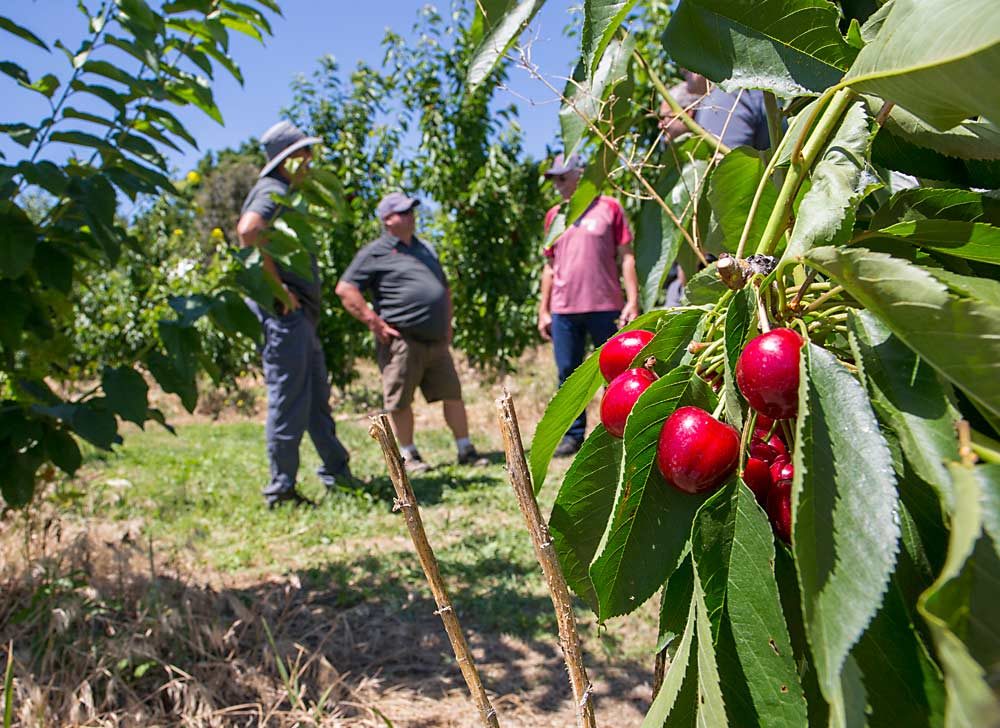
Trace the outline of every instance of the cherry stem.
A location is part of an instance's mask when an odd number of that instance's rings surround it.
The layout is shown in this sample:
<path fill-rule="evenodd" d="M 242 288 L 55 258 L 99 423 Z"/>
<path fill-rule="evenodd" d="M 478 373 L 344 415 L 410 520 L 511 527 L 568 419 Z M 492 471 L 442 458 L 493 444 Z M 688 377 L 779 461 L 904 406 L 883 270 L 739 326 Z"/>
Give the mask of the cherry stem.
<path fill-rule="evenodd" d="M 717 405 L 712 413 L 712 417 L 718 420 L 720 415 L 724 408 L 725 404 L 725 397 L 720 397 Z"/>
<path fill-rule="evenodd" d="M 844 286 L 838 285 L 823 294 L 802 311 L 805 314 L 811 313 L 821 308 L 828 301 L 832 298 L 838 295 L 844 291 Z"/>
<path fill-rule="evenodd" d="M 803 297 L 812 285 L 817 274 L 817 270 L 812 270 L 807 276 L 804 282 L 798 289 L 792 301 L 788 304 L 788 308 L 794 311 L 798 309 Z"/>
<path fill-rule="evenodd" d="M 741 477 L 744 471 L 746 462 L 748 458 L 748 447 L 751 436 L 756 426 L 757 414 L 755 410 L 750 409 L 746 420 L 741 438 L 740 451 L 740 463 L 739 470 Z"/>
<path fill-rule="evenodd" d="M 758 286 L 757 306 L 758 304 L 758 325 L 762 333 L 768 333 L 771 329 L 764 300 L 761 289 Z"/>
<path fill-rule="evenodd" d="M 791 449 L 794 447 L 795 437 L 789 420 L 784 419 L 774 423 L 777 424 L 779 422 L 786 440 L 787 446 Z"/>

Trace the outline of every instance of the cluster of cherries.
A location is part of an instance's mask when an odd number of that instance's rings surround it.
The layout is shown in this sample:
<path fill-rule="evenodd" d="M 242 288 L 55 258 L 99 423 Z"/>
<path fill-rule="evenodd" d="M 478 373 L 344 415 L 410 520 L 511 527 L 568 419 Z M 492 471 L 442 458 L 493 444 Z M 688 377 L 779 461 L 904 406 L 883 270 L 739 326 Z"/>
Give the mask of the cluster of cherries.
<path fill-rule="evenodd" d="M 785 541 L 790 541 L 791 519 L 791 488 L 794 469 L 778 421 L 796 417 L 798 403 L 799 359 L 804 339 L 792 329 L 780 328 L 761 334 L 748 343 L 737 360 L 736 383 L 757 416 L 742 477 L 768 515 L 776 533 Z M 741 440 L 739 431 L 698 407 L 686 406 L 677 409 L 664 423 L 659 436 L 657 451 L 657 465 L 665 480 L 680 491 L 692 494 L 711 492 L 723 484 L 739 465 Z M 599 358 L 600 370 L 609 384 L 601 401 L 601 420 L 606 430 L 615 437 L 623 437 L 627 419 L 639 396 L 658 379 L 651 366 L 632 367 L 632 363 L 641 350 L 653 339 L 654 334 L 643 329 L 620 333 L 604 345 Z"/>

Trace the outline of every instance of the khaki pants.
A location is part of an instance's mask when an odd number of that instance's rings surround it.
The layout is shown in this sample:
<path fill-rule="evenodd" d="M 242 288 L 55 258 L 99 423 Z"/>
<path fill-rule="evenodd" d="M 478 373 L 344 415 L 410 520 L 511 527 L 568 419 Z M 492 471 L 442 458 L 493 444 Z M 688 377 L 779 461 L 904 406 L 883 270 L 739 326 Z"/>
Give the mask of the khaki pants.
<path fill-rule="evenodd" d="M 412 403 L 415 391 L 418 385 L 428 403 L 443 400 L 458 400 L 462 399 L 461 386 L 447 342 L 426 343 L 405 336 L 393 339 L 387 344 L 377 342 L 377 361 L 382 374 L 384 407 L 389 412 L 405 408 Z"/>

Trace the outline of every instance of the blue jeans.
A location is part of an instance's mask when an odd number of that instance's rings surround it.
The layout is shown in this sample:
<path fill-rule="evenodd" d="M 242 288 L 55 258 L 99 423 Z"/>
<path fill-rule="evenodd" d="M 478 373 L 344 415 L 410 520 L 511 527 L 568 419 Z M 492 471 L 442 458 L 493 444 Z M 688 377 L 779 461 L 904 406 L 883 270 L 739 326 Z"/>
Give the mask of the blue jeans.
<path fill-rule="evenodd" d="M 349 455 L 337 437 L 329 401 L 330 388 L 325 360 L 314 323 L 308 319 L 301 308 L 285 316 L 276 316 L 265 311 L 255 304 L 250 304 L 262 325 L 264 335 L 263 366 L 268 399 L 266 426 L 266 442 L 270 465 L 271 481 L 262 493 L 269 503 L 294 490 L 299 466 L 299 447 L 303 434 L 308 431 L 322 462 L 317 472 L 321 481 L 330 488 L 335 484 L 335 478 L 348 470 Z"/>
<path fill-rule="evenodd" d="M 616 322 L 620 315 L 619 310 L 570 314 L 552 314 L 552 339 L 560 386 L 584 360 L 588 333 L 594 348 L 601 345 L 617 332 Z M 571 425 L 566 435 L 580 441 L 584 440 L 586 425 L 586 414 L 584 411 Z"/>

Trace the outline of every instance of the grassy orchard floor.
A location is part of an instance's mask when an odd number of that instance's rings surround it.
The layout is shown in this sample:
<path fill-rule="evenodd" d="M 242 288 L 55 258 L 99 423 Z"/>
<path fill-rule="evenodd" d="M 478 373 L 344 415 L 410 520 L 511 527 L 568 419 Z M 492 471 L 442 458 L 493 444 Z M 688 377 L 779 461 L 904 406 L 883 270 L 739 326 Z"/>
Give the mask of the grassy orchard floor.
<path fill-rule="evenodd" d="M 51 486 L 47 502 L 29 518 L 10 516 L 0 524 L 0 544 L 6 554 L 22 553 L 36 568 L 28 574 L 12 560 L 0 570 L 9 601 L 0 611 L 0 640 L 16 640 L 19 710 L 24 725 L 97 721 L 127 726 L 140 713 L 145 724 L 181 721 L 209 725 L 376 725 L 413 726 L 477 725 L 401 515 L 391 512 L 392 488 L 365 416 L 340 411 L 337 429 L 351 453 L 355 474 L 371 481 L 365 491 L 326 493 L 314 473 L 318 462 L 310 443 L 303 446 L 301 491 L 321 502 L 317 510 L 265 509 L 259 492 L 268 472 L 260 416 L 217 422 L 179 417 L 177 437 L 155 426 L 127 431 L 124 445 L 111 455 L 90 452 L 79 478 Z M 464 376 L 474 439 L 494 463 L 479 469 L 454 466 L 454 446 L 437 406 L 418 405 L 418 442 L 426 460 L 438 467 L 413 481 L 431 543 L 503 725 L 560 726 L 573 724 L 573 714 L 550 602 L 503 467 L 493 401 L 499 388 L 476 384 L 468 371 Z M 599 629 L 588 610 L 578 609 L 600 716 L 607 725 L 637 725 L 648 704 L 652 646 L 655 641 L 655 605 L 649 604 L 636 617 Z M 528 438 L 551 390 L 534 375 L 550 362 L 530 359 L 507 385 L 513 394 Z M 543 513 L 549 510 L 566 463 L 557 461 L 541 498 Z"/>

